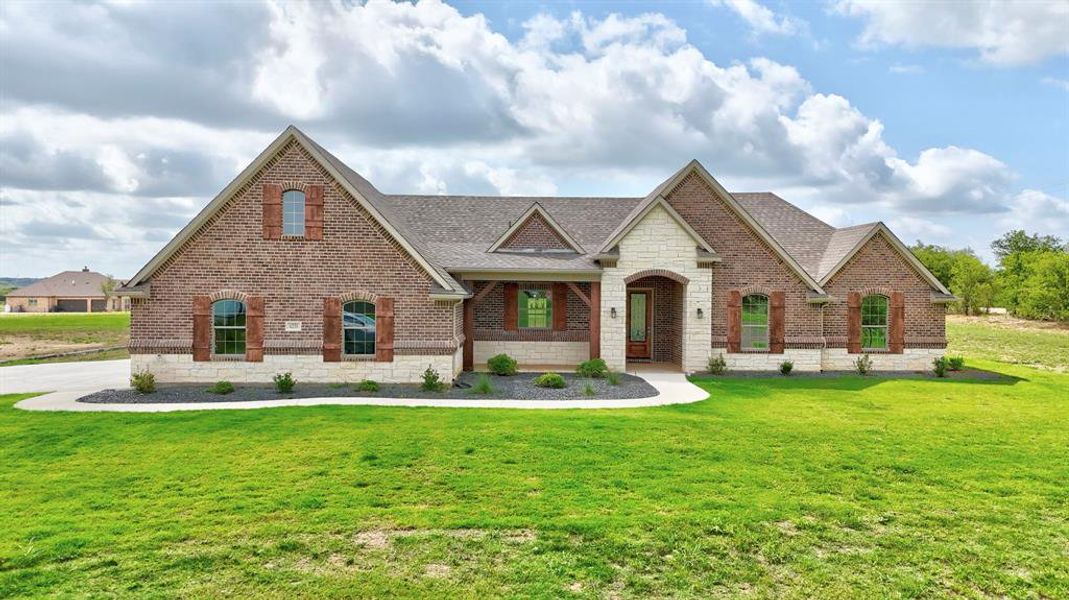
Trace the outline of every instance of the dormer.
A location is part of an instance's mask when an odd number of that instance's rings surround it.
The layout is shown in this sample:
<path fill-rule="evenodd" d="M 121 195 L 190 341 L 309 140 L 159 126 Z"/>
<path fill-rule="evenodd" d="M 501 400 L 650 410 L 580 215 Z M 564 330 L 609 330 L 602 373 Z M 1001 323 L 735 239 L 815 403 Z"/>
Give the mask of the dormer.
<path fill-rule="evenodd" d="M 582 247 L 545 210 L 539 203 L 535 202 L 500 236 L 488 250 L 488 252 L 532 252 L 555 253 L 584 253 Z"/>

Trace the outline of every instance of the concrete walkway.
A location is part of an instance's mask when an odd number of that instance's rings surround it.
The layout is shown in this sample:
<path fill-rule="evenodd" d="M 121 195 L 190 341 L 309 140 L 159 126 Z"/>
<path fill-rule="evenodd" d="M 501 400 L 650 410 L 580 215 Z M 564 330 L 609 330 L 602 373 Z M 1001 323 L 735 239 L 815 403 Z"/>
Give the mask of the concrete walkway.
<path fill-rule="evenodd" d="M 353 397 L 310 398 L 239 402 L 133 404 L 93 404 L 76 402 L 77 398 L 107 387 L 127 388 L 126 378 L 119 385 L 97 386 L 90 389 L 66 389 L 21 401 L 14 406 L 19 409 L 38 411 L 114 412 L 137 412 L 141 413 L 210 410 L 253 409 L 293 406 L 336 405 L 355 405 L 409 407 L 546 409 L 597 409 L 646 407 L 697 402 L 708 397 L 707 392 L 690 383 L 683 374 L 676 372 L 635 372 L 658 390 L 658 395 L 648 398 L 630 399 L 524 400 L 376 398 Z M 37 384 L 36 391 L 46 389 Z"/>
<path fill-rule="evenodd" d="M 94 391 L 129 387 L 130 369 L 130 359 L 120 360 L 68 362 L 0 367 L 0 394 L 52 391 Z"/>

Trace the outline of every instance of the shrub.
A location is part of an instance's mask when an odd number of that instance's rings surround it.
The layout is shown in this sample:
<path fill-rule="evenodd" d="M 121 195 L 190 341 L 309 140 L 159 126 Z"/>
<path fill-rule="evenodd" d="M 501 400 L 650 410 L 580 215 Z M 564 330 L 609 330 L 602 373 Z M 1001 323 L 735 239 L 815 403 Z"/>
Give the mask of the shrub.
<path fill-rule="evenodd" d="M 582 362 L 576 370 L 578 375 L 589 378 L 602 378 L 606 376 L 608 368 L 604 360 L 600 358 L 596 358 Z"/>
<path fill-rule="evenodd" d="M 217 382 L 207 390 L 209 393 L 224 395 L 234 392 L 235 388 L 233 384 L 228 381 L 222 380 Z"/>
<path fill-rule="evenodd" d="M 779 366 L 780 373 L 785 376 L 789 376 L 793 369 L 793 361 L 785 360 Z"/>
<path fill-rule="evenodd" d="M 130 381 L 130 386 L 143 395 L 156 392 L 156 387 L 154 374 L 146 370 L 145 370 L 132 374 Z"/>
<path fill-rule="evenodd" d="M 281 393 L 289 393 L 293 391 L 296 381 L 290 372 L 276 374 L 273 378 L 276 392 Z"/>
<path fill-rule="evenodd" d="M 933 360 L 933 371 L 936 376 L 941 378 L 946 377 L 946 373 L 949 366 L 949 360 L 945 357 L 940 357 Z"/>
<path fill-rule="evenodd" d="M 508 376 L 515 375 L 517 371 L 517 361 L 508 355 L 503 353 L 492 357 L 487 361 L 487 365 L 490 372 L 496 375 L 503 376 Z"/>
<path fill-rule="evenodd" d="M 487 374 L 480 374 L 476 383 L 472 388 L 475 393 L 486 395 L 494 393 L 494 390 L 490 378 Z"/>
<path fill-rule="evenodd" d="M 440 374 L 430 366 L 423 372 L 421 388 L 426 391 L 433 391 L 438 392 L 442 391 L 446 388 L 446 384 L 442 380 Z"/>
<path fill-rule="evenodd" d="M 948 367 L 950 371 L 960 371 L 964 366 L 964 360 L 963 356 L 957 356 L 953 357 L 948 357 Z"/>
<path fill-rule="evenodd" d="M 619 373 L 614 371 L 608 371 L 606 374 L 606 379 L 609 384 L 615 386 L 621 384 L 621 377 Z"/>
<path fill-rule="evenodd" d="M 597 393 L 595 389 L 591 383 L 587 382 L 584 386 L 581 393 L 585 396 L 595 396 Z"/>
<path fill-rule="evenodd" d="M 553 388 L 558 389 L 566 387 L 566 383 L 563 377 L 556 373 L 549 372 L 538 376 L 534 381 L 534 385 L 545 388 Z"/>
<path fill-rule="evenodd" d="M 864 376 L 868 374 L 872 369 L 872 361 L 870 356 L 866 353 L 859 357 L 853 362 L 857 373 Z"/>
<path fill-rule="evenodd" d="M 373 380 L 369 379 L 364 379 L 356 385 L 358 391 L 369 393 L 373 393 L 378 392 L 380 388 L 379 383 Z"/>
<path fill-rule="evenodd" d="M 708 372 L 714 375 L 720 375 L 726 372 L 727 370 L 726 362 L 722 354 L 719 354 L 715 357 L 711 357 L 708 362 Z"/>

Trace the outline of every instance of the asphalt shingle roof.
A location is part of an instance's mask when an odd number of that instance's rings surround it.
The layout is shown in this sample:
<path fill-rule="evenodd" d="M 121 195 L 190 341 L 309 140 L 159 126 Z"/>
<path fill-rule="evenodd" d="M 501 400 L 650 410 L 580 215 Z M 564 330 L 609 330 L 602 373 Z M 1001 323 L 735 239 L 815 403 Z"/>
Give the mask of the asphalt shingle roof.
<path fill-rule="evenodd" d="M 105 274 L 89 271 L 65 271 L 11 292 L 6 295 L 10 297 L 64 297 L 87 298 L 106 298 L 101 286 L 107 278 Z"/>

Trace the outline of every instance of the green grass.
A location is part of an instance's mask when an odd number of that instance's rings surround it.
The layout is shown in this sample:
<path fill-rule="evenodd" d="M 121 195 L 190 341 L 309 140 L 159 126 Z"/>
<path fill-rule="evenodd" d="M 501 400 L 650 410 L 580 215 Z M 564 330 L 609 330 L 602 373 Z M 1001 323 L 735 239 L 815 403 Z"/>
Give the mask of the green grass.
<path fill-rule="evenodd" d="M 114 360 L 129 358 L 129 351 L 125 348 L 105 350 L 97 352 L 48 358 L 33 358 L 17 359 L 1 363 L 0 367 L 21 365 L 42 364 L 68 362 L 80 362 L 91 361 Z"/>
<path fill-rule="evenodd" d="M 19 395 L 0 400 L 0 596 L 323 597 L 710 597 L 748 594 L 757 597 L 1066 597 L 1069 593 L 1069 490 L 1069 412 L 1065 398 L 1069 375 L 969 359 L 971 364 L 1022 378 L 1002 381 L 767 378 L 701 381 L 712 399 L 687 406 L 599 412 L 331 407 L 154 414 L 41 414 L 11 409 Z"/>
<path fill-rule="evenodd" d="M 947 321 L 948 355 L 962 355 L 974 357 L 982 357 L 1008 363 L 1021 364 L 1069 372 L 1069 336 L 1063 331 L 1010 328 L 987 323 L 981 320 L 966 322 Z"/>
<path fill-rule="evenodd" d="M 63 362 L 89 360 L 103 360 L 128 357 L 128 353 L 124 350 L 106 353 L 39 360 L 30 357 L 82 348 L 125 346 L 129 340 L 130 314 L 123 312 L 104 313 L 22 313 L 0 315 L 0 344 L 17 350 L 13 353 L 5 351 L 4 355 L 20 361 L 6 364 L 34 364 L 38 362 Z"/>

